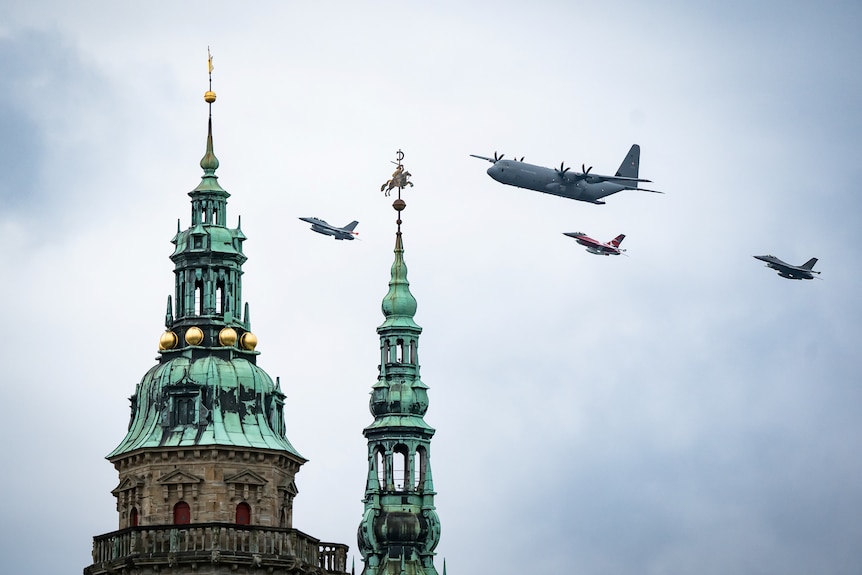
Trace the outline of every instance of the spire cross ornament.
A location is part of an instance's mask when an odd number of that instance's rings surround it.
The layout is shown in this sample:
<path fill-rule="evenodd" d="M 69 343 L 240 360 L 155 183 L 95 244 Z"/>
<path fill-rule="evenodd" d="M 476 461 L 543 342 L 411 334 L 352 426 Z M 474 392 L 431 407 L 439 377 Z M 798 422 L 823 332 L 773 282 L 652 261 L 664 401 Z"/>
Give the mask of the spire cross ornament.
<path fill-rule="evenodd" d="M 400 214 L 406 207 L 406 203 L 401 197 L 401 193 L 402 189 L 408 186 L 413 187 L 413 183 L 408 180 L 412 175 L 403 166 L 402 161 L 404 158 L 404 153 L 399 149 L 396 154 L 397 161 L 391 163 L 396 164 L 396 169 L 393 173 L 391 178 L 384 183 L 381 187 L 381 191 L 383 191 L 388 198 L 392 189 L 397 188 L 397 198 L 393 203 L 393 207 L 398 213 L 398 218 L 396 221 L 398 228 L 397 232 L 400 236 L 400 226 L 402 222 Z"/>

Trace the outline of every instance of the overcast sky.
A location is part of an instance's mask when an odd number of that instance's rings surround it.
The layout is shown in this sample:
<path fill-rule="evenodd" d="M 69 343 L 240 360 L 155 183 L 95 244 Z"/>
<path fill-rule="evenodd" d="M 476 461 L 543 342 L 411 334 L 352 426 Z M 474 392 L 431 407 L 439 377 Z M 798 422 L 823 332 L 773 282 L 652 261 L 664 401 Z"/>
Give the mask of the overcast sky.
<path fill-rule="evenodd" d="M 417 297 L 422 380 L 431 387 L 427 422 L 435 428 L 432 463 L 442 534 L 436 564 L 450 573 L 713 574 L 859 574 L 862 570 L 862 360 L 860 356 L 862 121 L 862 3 L 846 1 L 585 2 L 63 2 L 7 2 L 0 23 L 0 245 L 7 335 L 0 351 L 3 515 L 0 554 L 9 573 L 76 573 L 89 564 L 92 536 L 117 529 L 116 472 L 104 458 L 125 436 L 133 387 L 154 362 L 168 294 L 174 292 L 170 238 L 191 219 L 188 192 L 199 183 L 206 135 L 206 46 L 214 54 L 214 134 L 220 184 L 230 192 L 228 219 L 248 236 L 243 292 L 259 342 L 259 365 L 283 383 L 289 440 L 309 461 L 297 476 L 295 527 L 315 537 L 355 546 L 365 479 L 369 391 L 377 376 L 379 312 L 393 256 L 395 212 L 379 190 L 400 147 L 416 187 L 405 192 L 404 239 L 412 293 Z M 592 166 L 599 174 L 614 171 L 633 142 L 642 145 L 641 174 L 666 195 L 624 192 L 594 206 L 505 186 L 484 174 L 489 165 L 468 155 L 515 154 L 540 165 Z M 796 265 L 816 256 L 822 280 L 784 281 L 751 256 L 769 253 Z M 628 257 L 596 257 L 562 234 L 574 230 L 604 241 L 624 232 Z M 337 242 L 309 231 L 299 216 L 318 216 L 341 226 L 357 218 L 360 242 Z"/>

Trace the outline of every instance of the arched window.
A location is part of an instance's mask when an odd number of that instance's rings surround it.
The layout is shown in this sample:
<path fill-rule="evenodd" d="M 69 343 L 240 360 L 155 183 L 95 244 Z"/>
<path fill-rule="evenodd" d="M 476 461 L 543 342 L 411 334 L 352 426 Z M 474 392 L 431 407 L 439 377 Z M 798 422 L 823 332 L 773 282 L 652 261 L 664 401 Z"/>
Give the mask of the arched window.
<path fill-rule="evenodd" d="M 225 286 L 225 282 L 222 280 L 216 283 L 216 313 L 220 314 L 224 314 L 225 310 L 225 302 L 224 298 Z"/>
<path fill-rule="evenodd" d="M 239 525 L 249 525 L 251 522 L 251 510 L 249 504 L 242 502 L 237 505 L 236 510 L 235 519 L 235 523 Z"/>
<path fill-rule="evenodd" d="M 393 478 L 395 489 L 399 491 L 406 490 L 410 488 L 408 469 L 408 450 L 405 445 L 400 444 L 395 447 L 393 455 Z"/>
<path fill-rule="evenodd" d="M 173 507 L 173 524 L 178 525 L 183 525 L 190 524 L 190 507 L 186 502 L 180 501 Z"/>
<path fill-rule="evenodd" d="M 137 527 L 139 523 L 138 511 L 136 507 L 133 507 L 130 512 L 129 517 L 129 527 Z"/>
<path fill-rule="evenodd" d="M 176 396 L 173 398 L 174 406 L 174 418 L 173 425 L 190 425 L 196 423 L 196 397 L 183 395 L 184 396 Z"/>
<path fill-rule="evenodd" d="M 204 302 L 203 291 L 204 289 L 203 282 L 199 280 L 200 281 L 195 282 L 195 309 L 194 313 L 197 315 L 204 315 Z"/>

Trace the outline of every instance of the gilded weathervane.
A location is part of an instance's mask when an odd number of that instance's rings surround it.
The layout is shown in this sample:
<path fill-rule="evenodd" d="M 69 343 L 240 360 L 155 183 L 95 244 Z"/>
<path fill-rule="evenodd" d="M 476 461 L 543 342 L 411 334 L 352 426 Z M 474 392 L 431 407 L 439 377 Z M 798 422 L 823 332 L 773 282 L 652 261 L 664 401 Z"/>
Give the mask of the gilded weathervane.
<path fill-rule="evenodd" d="M 391 163 L 396 164 L 396 169 L 393 173 L 391 178 L 384 183 L 381 187 L 381 191 L 385 191 L 385 196 L 389 196 L 392 189 L 398 189 L 398 197 L 393 203 L 393 207 L 399 215 L 396 221 L 398 227 L 397 235 L 400 243 L 400 236 L 401 232 L 400 227 L 402 222 L 401 217 L 401 212 L 406 208 L 406 203 L 401 197 L 401 193 L 402 189 L 408 186 L 412 187 L 413 183 L 408 180 L 412 176 L 403 166 L 402 161 L 404 158 L 404 153 L 399 149 L 396 153 L 396 161 Z"/>
<path fill-rule="evenodd" d="M 389 196 L 392 189 L 397 188 L 399 189 L 398 196 L 400 200 L 400 190 L 408 186 L 412 187 L 413 183 L 408 180 L 412 176 L 410 172 L 405 170 L 401 162 L 404 157 L 404 153 L 399 149 L 396 154 L 397 162 L 393 162 L 397 166 L 390 179 L 385 182 L 381 187 L 381 191 L 385 191 L 385 196 Z"/>

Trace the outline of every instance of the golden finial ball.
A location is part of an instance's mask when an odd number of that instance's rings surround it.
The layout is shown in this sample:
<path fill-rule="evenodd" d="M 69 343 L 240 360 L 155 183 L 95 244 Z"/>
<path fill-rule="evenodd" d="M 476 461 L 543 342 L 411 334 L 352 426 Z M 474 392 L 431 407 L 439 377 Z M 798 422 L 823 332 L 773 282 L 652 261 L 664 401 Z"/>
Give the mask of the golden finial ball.
<path fill-rule="evenodd" d="M 249 351 L 253 351 L 256 347 L 258 343 L 258 339 L 257 336 L 250 332 L 245 332 L 240 338 L 240 344 L 242 348 Z"/>
<path fill-rule="evenodd" d="M 403 211 L 406 207 L 406 202 L 403 200 L 399 198 L 393 202 L 393 208 L 397 211 Z"/>
<path fill-rule="evenodd" d="M 200 328 L 196 326 L 192 326 L 186 331 L 185 336 L 185 340 L 187 344 L 194 346 L 199 345 L 203 341 L 204 337 L 204 333 Z"/>
<path fill-rule="evenodd" d="M 216 93 L 212 91 L 206 91 L 204 95 L 205 102 L 209 103 L 210 104 L 216 101 Z"/>
<path fill-rule="evenodd" d="M 163 333 L 160 338 L 159 343 L 159 349 L 162 350 L 172 349 L 175 348 L 178 342 L 178 336 L 172 331 L 168 330 Z"/>
<path fill-rule="evenodd" d="M 218 337 L 219 343 L 223 346 L 228 347 L 232 346 L 236 343 L 237 339 L 237 332 L 233 328 L 229 327 L 224 327 L 219 333 Z"/>

